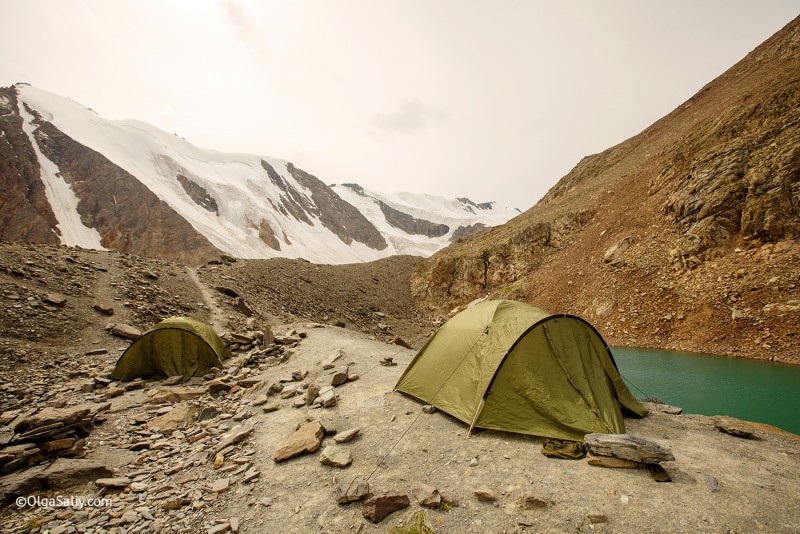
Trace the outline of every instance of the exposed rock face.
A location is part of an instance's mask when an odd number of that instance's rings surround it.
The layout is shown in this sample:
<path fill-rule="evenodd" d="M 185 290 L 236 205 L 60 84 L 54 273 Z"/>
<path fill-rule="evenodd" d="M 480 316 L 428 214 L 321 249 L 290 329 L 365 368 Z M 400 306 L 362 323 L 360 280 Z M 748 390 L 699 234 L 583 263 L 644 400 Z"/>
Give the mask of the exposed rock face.
<path fill-rule="evenodd" d="M 311 201 L 296 190 L 267 162 L 262 159 L 261 163 L 271 181 L 283 191 L 280 204 L 276 207 L 281 213 L 292 216 L 298 220 L 312 225 L 309 215 L 319 218 L 321 222 L 347 244 L 357 241 L 377 250 L 384 250 L 388 245 L 382 235 L 356 208 L 339 198 L 333 191 L 317 178 L 289 163 L 287 168 L 292 177 L 303 187 L 311 191 Z"/>
<path fill-rule="evenodd" d="M 60 240 L 55 230 L 57 222 L 45 194 L 44 186 L 40 178 L 40 167 L 28 137 L 22 129 L 22 119 L 19 115 L 17 95 L 14 88 L 0 88 L 0 130 L 4 133 L 0 139 L 0 240 L 50 244 L 59 244 Z"/>
<path fill-rule="evenodd" d="M 391 225 L 404 231 L 409 234 L 424 235 L 428 237 L 440 237 L 445 235 L 451 230 L 447 225 L 434 223 L 426 220 L 419 219 L 395 209 L 384 202 L 380 200 L 379 205 L 386 219 Z"/>
<path fill-rule="evenodd" d="M 182 174 L 178 174 L 176 178 L 194 202 L 210 212 L 218 213 L 218 207 L 216 201 L 207 191 L 207 190 Z"/>
<path fill-rule="evenodd" d="M 615 345 L 652 346 L 800 362 L 800 339 L 791 333 L 800 330 L 800 313 L 772 313 L 797 288 L 800 259 L 800 128 L 800 87 L 796 74 L 800 69 L 800 21 L 796 19 L 680 107 L 638 135 L 599 154 L 586 157 L 535 206 L 508 223 L 463 240 L 434 255 L 417 270 L 412 288 L 416 300 L 440 316 L 479 297 L 509 298 L 527 301 L 554 313 L 571 313 L 593 319 L 607 341 Z M 738 310 L 735 329 L 731 320 L 733 310 Z"/>
<path fill-rule="evenodd" d="M 480 223 L 476 223 L 468 226 L 462 226 L 456 229 L 453 233 L 451 238 L 451 242 L 457 242 L 465 238 L 483 231 L 487 228 L 484 224 Z"/>
<path fill-rule="evenodd" d="M 326 227 L 332 231 L 344 242 L 349 244 L 353 241 L 357 241 L 377 250 L 384 250 L 388 245 L 380 233 L 355 207 L 344 201 L 319 179 L 289 163 L 287 167 L 290 174 L 304 187 L 311 191 L 312 199 L 317 207 L 319 218 Z"/>
<path fill-rule="evenodd" d="M 102 246 L 122 252 L 152 256 L 188 264 L 199 264 L 212 257 L 218 256 L 220 252 L 169 206 L 135 178 L 100 154 L 82 145 L 65 135 L 50 123 L 44 122 L 36 132 L 37 140 L 44 155 L 58 166 L 62 176 L 79 198 L 78 211 L 86 225 L 97 229 L 102 237 Z"/>

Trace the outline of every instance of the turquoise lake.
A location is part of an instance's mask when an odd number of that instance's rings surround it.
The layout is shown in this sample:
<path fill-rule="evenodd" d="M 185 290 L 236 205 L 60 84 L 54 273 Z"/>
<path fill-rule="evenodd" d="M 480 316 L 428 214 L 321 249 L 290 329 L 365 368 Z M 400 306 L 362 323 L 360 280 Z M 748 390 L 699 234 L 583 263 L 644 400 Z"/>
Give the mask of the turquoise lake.
<path fill-rule="evenodd" d="M 693 413 L 706 415 L 727 415 L 745 420 L 766 423 L 800 435 L 800 366 L 778 363 L 681 352 L 649 349 L 611 348 L 621 375 L 634 395 L 641 400 L 646 396 L 656 397 L 666 403 L 684 408 L 684 413 Z"/>

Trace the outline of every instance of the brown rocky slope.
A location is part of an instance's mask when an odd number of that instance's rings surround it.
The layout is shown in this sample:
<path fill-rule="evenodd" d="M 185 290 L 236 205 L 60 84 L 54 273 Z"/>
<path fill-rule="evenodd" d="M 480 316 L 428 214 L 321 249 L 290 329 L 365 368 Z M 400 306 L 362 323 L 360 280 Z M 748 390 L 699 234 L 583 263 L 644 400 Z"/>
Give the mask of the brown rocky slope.
<path fill-rule="evenodd" d="M 800 127 L 800 22 L 797 18 L 667 116 L 634 137 L 597 155 L 586 157 L 532 208 L 505 225 L 464 240 L 438 253 L 416 270 L 412 289 L 416 300 L 432 313 L 442 315 L 477 298 L 489 296 L 520 299 L 556 313 L 576 313 L 594 322 L 612 345 L 673 348 L 800 363 Z"/>
<path fill-rule="evenodd" d="M 656 483 L 645 469 L 610 469 L 542 456 L 541 439 L 487 430 L 467 437 L 467 427 L 440 412 L 424 413 L 419 402 L 391 391 L 415 351 L 386 342 L 393 333 L 410 336 L 430 331 L 431 324 L 419 321 L 410 296 L 408 276 L 419 259 L 399 256 L 368 264 L 321 266 L 295 260 L 218 261 L 195 271 L 178 264 L 112 252 L 52 246 L 0 243 L 0 436 L 0 532 L 126 532 L 324 532 L 333 533 L 407 531 L 419 520 L 435 533 L 538 532 L 796 532 L 800 514 L 798 467 L 800 440 L 765 425 L 755 426 L 753 440 L 720 433 L 710 417 L 653 412 L 644 418 L 625 420 L 628 432 L 668 450 L 675 460 L 663 464 L 673 482 Z M 125 323 L 143 329 L 170 315 L 192 315 L 217 326 L 235 353 L 222 370 L 181 383 L 153 378 L 120 384 L 107 376 L 128 341 L 107 330 L 108 323 Z M 358 489 L 367 484 L 376 499 L 403 498 L 406 508 L 384 518 L 364 515 L 371 510 Z M 291 444 L 302 448 L 300 457 L 275 461 Z M 314 390 L 326 400 L 321 407 L 307 406 Z M 315 430 L 302 434 L 312 443 L 295 439 L 297 427 Z"/>

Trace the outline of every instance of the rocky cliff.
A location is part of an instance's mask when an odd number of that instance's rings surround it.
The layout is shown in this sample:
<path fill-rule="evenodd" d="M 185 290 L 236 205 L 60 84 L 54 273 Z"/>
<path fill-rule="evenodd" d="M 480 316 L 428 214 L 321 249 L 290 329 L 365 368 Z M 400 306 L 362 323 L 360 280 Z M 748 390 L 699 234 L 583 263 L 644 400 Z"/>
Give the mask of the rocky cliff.
<path fill-rule="evenodd" d="M 602 153 L 586 157 L 532 208 L 506 224 L 446 248 L 418 268 L 413 284 L 414 297 L 432 313 L 443 315 L 454 308 L 485 296 L 522 299 L 554 312 L 577 313 L 594 322 L 611 344 L 663 347 L 731 354 L 800 363 L 800 127 L 800 19 L 796 19 L 679 107 L 636 136 Z"/>

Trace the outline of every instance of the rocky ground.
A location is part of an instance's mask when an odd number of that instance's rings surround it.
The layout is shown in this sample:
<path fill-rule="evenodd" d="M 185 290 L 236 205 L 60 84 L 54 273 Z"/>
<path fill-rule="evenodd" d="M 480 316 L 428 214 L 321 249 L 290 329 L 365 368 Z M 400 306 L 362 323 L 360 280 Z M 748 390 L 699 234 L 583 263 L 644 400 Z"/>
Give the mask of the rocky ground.
<path fill-rule="evenodd" d="M 404 280 L 411 258 L 337 270 L 298 262 L 227 262 L 192 271 L 172 264 L 110 253 L 4 244 L 0 246 L 0 281 L 4 308 L 0 384 L 0 450 L 2 466 L 0 522 L 3 532 L 387 532 L 407 532 L 420 521 L 433 532 L 677 532 L 797 532 L 800 521 L 799 489 L 800 441 L 794 436 L 759 425 L 750 439 L 720 433 L 710 417 L 653 413 L 642 420 L 626 419 L 627 431 L 670 450 L 675 459 L 664 464 L 673 481 L 656 483 L 646 469 L 612 469 L 542 456 L 540 439 L 484 430 L 468 438 L 465 426 L 441 413 L 424 413 L 420 404 L 391 390 L 416 351 L 397 344 L 396 336 L 418 345 L 432 326 L 415 314 Z M 222 371 L 181 384 L 159 381 L 112 382 L 106 375 L 129 341 L 111 333 L 110 323 L 144 329 L 165 316 L 188 313 L 217 326 L 235 352 Z M 377 522 L 376 512 L 408 502 L 406 507 Z M 107 498 L 81 507 L 77 499 Z M 365 506 L 367 483 L 374 498 Z M 29 497 L 20 507 L 14 502 L 17 496 Z M 385 291 L 366 292 L 372 283 Z"/>

